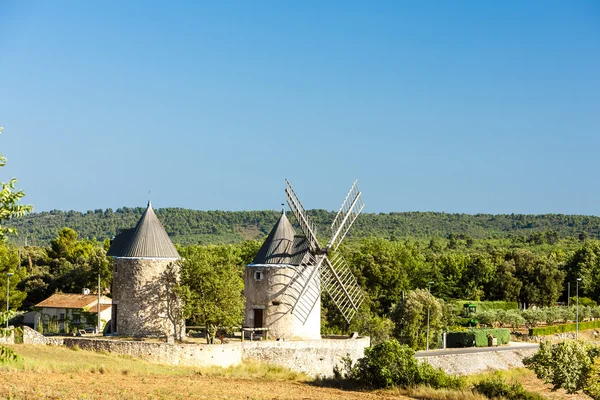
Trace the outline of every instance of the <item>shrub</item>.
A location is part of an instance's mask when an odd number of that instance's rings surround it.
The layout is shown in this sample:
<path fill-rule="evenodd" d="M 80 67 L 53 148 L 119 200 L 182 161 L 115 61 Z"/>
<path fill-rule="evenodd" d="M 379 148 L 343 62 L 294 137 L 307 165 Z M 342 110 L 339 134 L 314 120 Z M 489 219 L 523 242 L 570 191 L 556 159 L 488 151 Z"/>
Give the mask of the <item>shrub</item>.
<path fill-rule="evenodd" d="M 510 326 L 515 329 L 522 325 L 526 322 L 520 311 L 516 310 L 512 310 L 504 311 L 506 310 L 501 310 L 497 312 L 497 317 L 500 327 L 506 326 Z"/>
<path fill-rule="evenodd" d="M 498 328 L 494 329 L 476 329 L 472 330 L 476 347 L 484 347 L 488 346 L 488 335 L 491 335 L 497 338 L 498 345 L 508 344 L 510 340 L 510 330 L 505 328 Z"/>
<path fill-rule="evenodd" d="M 480 324 L 486 325 L 492 327 L 493 327 L 497 324 L 498 320 L 498 313 L 494 310 L 488 310 L 490 311 L 485 311 L 476 314 L 476 317 Z"/>
<path fill-rule="evenodd" d="M 576 341 L 566 341 L 555 344 L 547 342 L 541 342 L 539 351 L 531 357 L 523 359 L 523 362 L 526 367 L 535 371 L 536 375 L 546 383 L 553 384 L 553 390 L 563 388 L 569 393 L 574 393 L 584 388 L 590 376 L 592 369 L 592 361 L 596 357 L 598 352 L 597 348 L 592 347 Z"/>
<path fill-rule="evenodd" d="M 537 309 L 529 309 L 522 311 L 522 315 L 525 320 L 527 327 L 534 327 L 545 321 L 546 317 L 544 309 L 535 308 Z"/>
<path fill-rule="evenodd" d="M 473 331 L 466 331 L 462 332 L 451 332 L 447 333 L 446 340 L 446 346 L 449 348 L 455 348 L 470 347 L 474 346 L 475 342 L 475 337 Z"/>
<path fill-rule="evenodd" d="M 419 383 L 429 386 L 435 389 L 441 389 L 443 388 L 455 390 L 461 390 L 464 386 L 464 380 L 457 376 L 447 374 L 442 369 L 434 367 L 426 362 L 421 362 L 418 366 Z"/>
<path fill-rule="evenodd" d="M 21 360 L 21 357 L 15 353 L 12 349 L 2 346 L 0 346 L 0 363 L 4 363 L 15 362 Z"/>
<path fill-rule="evenodd" d="M 420 364 L 414 356 L 414 350 L 405 345 L 401 345 L 397 340 L 393 339 L 380 343 L 365 350 L 365 357 L 360 359 L 354 366 L 347 357 L 344 361 L 344 368 L 346 372 L 346 377 L 367 386 L 375 388 L 383 388 L 396 387 L 407 388 L 422 384 L 437 388 L 444 388 L 459 389 L 464 386 L 464 382 L 461 378 L 448 375 L 442 369 L 437 369 L 426 363 Z"/>
<path fill-rule="evenodd" d="M 530 328 L 529 333 L 530 336 L 539 336 L 550 335 L 558 333 L 575 332 L 577 324 L 575 323 L 570 323 L 568 324 L 561 324 L 557 325 L 540 327 Z M 579 330 L 593 329 L 600 328 L 600 321 L 588 321 L 584 322 L 579 322 Z"/>
<path fill-rule="evenodd" d="M 376 344 L 392 338 L 394 327 L 394 323 L 388 318 L 370 314 L 362 313 L 358 313 L 353 320 L 350 326 L 350 331 L 357 332 L 362 335 L 371 336 L 371 344 Z"/>
<path fill-rule="evenodd" d="M 490 399 L 498 399 L 500 398 L 508 400 L 542 400 L 545 398 L 537 394 L 525 391 L 523 387 L 520 383 L 516 383 L 508 384 L 505 380 L 500 377 L 493 377 L 474 384 L 474 390 Z"/>
<path fill-rule="evenodd" d="M 552 307 L 544 309 L 545 315 L 545 321 L 547 325 L 551 325 L 558 321 L 560 319 L 560 315 L 559 308 L 557 307 Z"/>
<path fill-rule="evenodd" d="M 585 383 L 584 392 L 594 400 L 600 400 L 600 363 L 598 359 L 599 358 L 595 358 L 593 363 L 591 369 L 590 373 Z"/>
<path fill-rule="evenodd" d="M 488 335 L 490 334 L 498 339 L 498 345 L 510 343 L 510 330 L 505 328 L 491 328 L 489 329 L 473 329 L 462 332 L 451 332 L 447 334 L 446 345 L 448 348 L 467 347 L 484 347 L 488 346 Z"/>
<path fill-rule="evenodd" d="M 579 297 L 578 302 L 579 300 L 579 306 L 587 306 L 594 307 L 598 306 L 597 302 L 587 297 Z M 570 304 L 574 305 L 577 304 L 577 297 L 573 295 L 570 299 Z"/>

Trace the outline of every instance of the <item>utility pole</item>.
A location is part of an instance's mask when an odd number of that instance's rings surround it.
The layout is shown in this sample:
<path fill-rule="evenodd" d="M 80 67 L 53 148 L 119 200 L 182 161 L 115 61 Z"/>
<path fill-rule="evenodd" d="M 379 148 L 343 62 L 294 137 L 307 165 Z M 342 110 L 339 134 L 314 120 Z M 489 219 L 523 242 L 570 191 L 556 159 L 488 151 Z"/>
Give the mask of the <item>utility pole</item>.
<path fill-rule="evenodd" d="M 98 273 L 98 291 L 97 310 L 97 332 L 99 335 L 100 331 L 100 322 L 101 324 L 100 314 L 101 310 L 99 309 L 101 308 L 100 305 L 101 296 L 100 291 L 100 273 Z"/>
<path fill-rule="evenodd" d="M 426 340 L 426 351 L 430 350 L 429 349 L 429 334 L 430 314 L 430 297 L 431 285 L 435 282 L 432 281 L 428 282 L 428 294 L 427 313 L 427 321 Z"/>
<path fill-rule="evenodd" d="M 578 288 L 579 282 L 583 279 L 581 278 L 577 278 L 576 281 L 576 340 L 578 340 L 578 327 L 579 317 L 578 319 L 579 313 L 578 294 Z"/>
<path fill-rule="evenodd" d="M 6 329 L 8 329 L 9 325 L 9 319 L 8 315 L 9 311 L 9 295 L 10 281 L 10 277 L 13 276 L 13 273 L 7 273 L 7 286 L 6 305 L 6 313 L 7 311 L 6 318 Z"/>

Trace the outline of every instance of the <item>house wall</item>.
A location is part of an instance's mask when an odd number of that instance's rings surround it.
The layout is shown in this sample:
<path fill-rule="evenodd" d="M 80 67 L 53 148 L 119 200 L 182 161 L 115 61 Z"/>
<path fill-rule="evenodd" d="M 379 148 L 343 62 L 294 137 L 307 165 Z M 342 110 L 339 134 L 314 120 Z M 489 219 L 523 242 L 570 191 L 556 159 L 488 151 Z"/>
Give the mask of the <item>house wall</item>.
<path fill-rule="evenodd" d="M 113 310 L 116 305 L 116 332 L 122 335 L 131 336 L 174 336 L 178 338 L 183 337 L 185 330 L 184 321 L 177 321 L 176 315 L 181 304 L 173 293 L 172 288 L 178 278 L 179 270 L 176 260 L 172 259 L 143 259 L 115 258 L 114 264 L 112 294 Z"/>
<path fill-rule="evenodd" d="M 289 296 L 284 295 L 286 288 L 292 281 L 296 275 L 296 267 L 290 266 L 257 267 L 247 266 L 245 272 L 245 312 L 244 327 L 255 327 L 254 314 L 254 308 L 263 309 L 263 326 L 269 328 L 269 337 L 274 339 L 295 340 L 320 340 L 320 313 L 321 305 L 319 296 L 314 304 L 312 310 L 304 322 L 290 312 L 294 305 L 295 299 Z M 254 273 L 258 271 L 263 271 L 263 280 L 255 280 Z M 307 295 L 300 300 L 308 303 Z"/>
<path fill-rule="evenodd" d="M 46 324 L 54 318 L 58 321 L 59 330 L 64 330 L 64 321 L 60 317 L 62 313 L 65 319 L 69 319 L 69 326 L 76 324 L 74 321 L 74 314 L 79 314 L 80 318 L 79 321 L 79 325 L 84 326 L 89 326 L 85 318 L 83 309 L 46 308 L 42 308 L 34 312 L 34 329 L 38 329 L 39 322 Z M 111 317 L 111 310 L 109 307 L 107 310 L 101 311 L 100 317 L 101 321 L 101 328 L 102 330 Z M 87 309 L 91 311 L 95 311 L 97 306 L 92 306 Z M 111 298 L 106 298 L 109 302 L 110 305 Z M 101 301 L 101 304 L 106 304 L 105 301 Z"/>

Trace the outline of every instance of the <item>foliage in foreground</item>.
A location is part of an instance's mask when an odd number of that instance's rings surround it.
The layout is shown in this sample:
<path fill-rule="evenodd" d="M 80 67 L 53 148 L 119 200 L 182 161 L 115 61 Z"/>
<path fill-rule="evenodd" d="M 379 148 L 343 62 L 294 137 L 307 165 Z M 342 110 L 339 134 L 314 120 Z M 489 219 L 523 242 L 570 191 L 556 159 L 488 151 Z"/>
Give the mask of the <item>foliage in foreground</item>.
<path fill-rule="evenodd" d="M 524 359 L 525 366 L 535 372 L 538 378 L 542 379 L 545 383 L 549 383 L 553 385 L 552 391 L 563 387 L 568 393 L 574 393 L 583 389 L 595 399 L 600 399 L 600 396 L 594 395 L 595 389 L 588 390 L 588 387 L 598 387 L 598 368 L 593 368 L 595 359 L 600 353 L 600 348 L 576 341 L 569 340 L 554 344 L 547 342 L 541 342 L 539 351 L 531 357 Z"/>
<path fill-rule="evenodd" d="M 428 363 L 419 363 L 414 356 L 414 352 L 411 348 L 393 339 L 380 343 L 365 350 L 365 357 L 359 359 L 354 366 L 349 358 L 345 358 L 345 377 L 362 385 L 374 388 L 387 388 L 394 387 L 407 388 L 419 385 L 426 385 L 436 389 L 446 388 L 458 390 L 464 388 L 464 379 L 446 374 L 443 370 L 435 368 Z"/>
<path fill-rule="evenodd" d="M 492 377 L 476 383 L 475 382 L 473 390 L 491 399 L 522 400 L 543 400 L 544 397 L 535 393 L 527 392 L 520 383 L 507 383 L 502 377 Z"/>

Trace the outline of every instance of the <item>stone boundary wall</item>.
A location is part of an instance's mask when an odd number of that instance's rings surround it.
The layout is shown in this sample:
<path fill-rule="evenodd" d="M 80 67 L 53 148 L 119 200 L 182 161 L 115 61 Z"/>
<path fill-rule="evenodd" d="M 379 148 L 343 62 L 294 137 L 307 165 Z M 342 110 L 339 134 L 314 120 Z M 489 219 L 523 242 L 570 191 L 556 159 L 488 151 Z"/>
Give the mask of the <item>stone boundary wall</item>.
<path fill-rule="evenodd" d="M 239 365 L 244 361 L 250 360 L 283 366 L 297 372 L 301 372 L 313 377 L 333 377 L 334 368 L 341 365 L 341 359 L 348 355 L 355 361 L 364 356 L 364 349 L 370 345 L 370 338 L 344 339 L 327 339 L 311 341 L 248 341 L 235 343 L 214 345 L 200 344 L 176 344 L 79 337 L 47 337 L 28 327 L 24 327 L 23 344 L 77 346 L 84 350 L 112 353 L 131 356 L 154 363 L 200 367 L 227 367 Z"/>
<path fill-rule="evenodd" d="M 23 344 L 46 345 L 64 345 L 64 337 L 48 337 L 41 334 L 35 330 L 27 326 L 23 326 Z"/>
<path fill-rule="evenodd" d="M 353 339 L 326 339 L 311 341 L 269 341 L 243 342 L 243 360 L 252 360 L 272 364 L 282 365 L 294 371 L 304 373 L 309 376 L 326 378 L 333 377 L 334 367 L 342 367 L 341 362 L 342 358 L 348 356 L 354 361 L 364 357 L 364 349 L 370 346 L 370 337 L 364 337 Z"/>
<path fill-rule="evenodd" d="M 221 367 L 227 367 L 242 364 L 242 350 L 240 344 L 224 344 L 218 345 L 196 344 L 176 344 L 130 341 L 90 338 L 73 338 L 64 338 L 64 345 L 68 347 L 77 346 L 84 350 L 103 352 L 104 351 L 117 354 L 127 355 L 155 363 L 177 365 L 204 367 L 216 366 Z"/>
<path fill-rule="evenodd" d="M 15 342 L 15 334 L 14 327 L 10 326 L 12 327 L 9 327 L 10 331 L 11 332 L 7 335 L 4 334 L 5 330 L 4 332 L 0 332 L 0 345 L 3 344 L 14 344 Z"/>
<path fill-rule="evenodd" d="M 537 348 L 519 349 L 488 352 L 477 352 L 461 354 L 442 355 L 419 357 L 419 361 L 426 362 L 434 366 L 442 369 L 449 374 L 458 375 L 466 375 L 495 370 L 503 370 L 524 367 L 522 360 L 526 357 L 531 356 L 537 352 Z"/>

